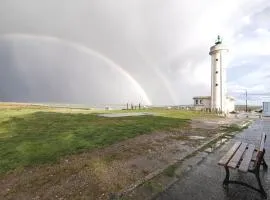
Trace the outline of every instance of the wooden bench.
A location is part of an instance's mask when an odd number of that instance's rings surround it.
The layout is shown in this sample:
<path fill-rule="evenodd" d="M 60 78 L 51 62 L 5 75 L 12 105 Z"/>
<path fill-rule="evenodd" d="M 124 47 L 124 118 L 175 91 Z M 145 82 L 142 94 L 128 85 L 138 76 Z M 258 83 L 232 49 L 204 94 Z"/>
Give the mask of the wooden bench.
<path fill-rule="evenodd" d="M 259 149 L 256 149 L 254 144 L 250 144 L 243 142 L 239 141 L 235 143 L 227 153 L 222 157 L 218 163 L 219 165 L 224 166 L 226 172 L 226 176 L 223 182 L 223 187 L 228 187 L 229 182 L 230 183 L 243 185 L 259 192 L 266 198 L 267 198 L 267 194 L 262 186 L 260 179 L 260 166 L 263 165 L 263 170 L 267 170 L 268 167 L 264 159 L 265 149 L 266 134 L 262 132 L 261 138 L 260 145 Z M 241 172 L 247 173 L 248 172 L 255 174 L 259 187 L 259 189 L 256 188 L 246 183 L 238 181 L 230 180 L 230 176 L 229 169 L 235 169 Z"/>

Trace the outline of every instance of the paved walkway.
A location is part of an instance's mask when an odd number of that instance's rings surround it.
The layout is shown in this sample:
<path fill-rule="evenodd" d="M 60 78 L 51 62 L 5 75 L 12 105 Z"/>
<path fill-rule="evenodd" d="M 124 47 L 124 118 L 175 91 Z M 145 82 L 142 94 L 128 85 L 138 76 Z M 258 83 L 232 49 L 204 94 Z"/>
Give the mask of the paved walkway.
<path fill-rule="evenodd" d="M 102 114 L 98 114 L 98 116 L 105 117 L 109 117 L 113 118 L 118 117 L 122 117 L 137 116 L 152 115 L 153 115 L 152 113 L 142 112 L 133 112 L 131 113 L 110 113 Z"/>
<path fill-rule="evenodd" d="M 261 179 L 266 192 L 268 193 L 268 199 L 270 199 L 270 126 L 270 119 L 265 119 L 262 121 L 258 119 L 250 128 L 241 133 L 236 136 L 229 142 L 207 156 L 205 160 L 191 170 L 182 178 L 168 189 L 159 195 L 156 199 L 159 200 L 172 200 L 176 199 L 197 200 L 201 199 L 206 200 L 242 200 L 263 199 L 259 193 L 243 186 L 233 184 L 229 185 L 229 189 L 227 193 L 223 188 L 222 185 L 225 175 L 225 171 L 223 167 L 217 165 L 218 161 L 233 144 L 237 140 L 247 141 L 253 143 L 257 146 L 259 145 L 261 131 L 265 131 L 267 135 L 266 146 L 265 145 L 266 150 L 265 159 L 269 166 L 268 172 L 261 174 Z M 253 181 L 254 186 L 258 187 L 256 179 L 254 175 L 250 173 L 246 176 L 243 175 L 235 170 L 232 170 L 231 177 L 233 179 L 240 179 L 243 181 Z"/>

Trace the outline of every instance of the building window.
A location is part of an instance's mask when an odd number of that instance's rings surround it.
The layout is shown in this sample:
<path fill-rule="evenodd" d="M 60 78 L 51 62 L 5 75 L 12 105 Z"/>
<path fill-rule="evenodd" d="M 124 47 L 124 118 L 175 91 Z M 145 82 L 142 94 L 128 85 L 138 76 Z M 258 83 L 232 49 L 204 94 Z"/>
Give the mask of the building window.
<path fill-rule="evenodd" d="M 218 59 L 215 60 L 218 61 Z"/>
<path fill-rule="evenodd" d="M 200 100 L 200 104 L 202 104 L 202 100 Z"/>
<path fill-rule="evenodd" d="M 218 86 L 217 82 L 216 85 L 217 86 Z"/>
<path fill-rule="evenodd" d="M 219 71 L 216 71 L 216 75 L 218 72 Z"/>
<path fill-rule="evenodd" d="M 196 99 L 195 102 L 196 106 L 198 103 L 198 99 Z"/>

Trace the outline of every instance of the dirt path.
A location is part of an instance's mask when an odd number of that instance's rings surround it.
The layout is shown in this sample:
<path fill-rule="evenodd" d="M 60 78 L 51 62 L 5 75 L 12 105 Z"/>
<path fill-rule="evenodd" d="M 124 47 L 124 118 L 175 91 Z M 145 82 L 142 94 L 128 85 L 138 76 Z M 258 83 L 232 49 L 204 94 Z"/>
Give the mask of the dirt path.
<path fill-rule="evenodd" d="M 18 199 L 23 200 L 36 199 L 34 200 L 43 199 L 108 199 L 108 195 L 123 189 L 136 181 L 161 167 L 165 166 L 171 161 L 180 159 L 185 156 L 192 150 L 219 132 L 220 124 L 235 122 L 233 121 L 221 119 L 209 121 L 196 120 L 192 121 L 191 126 L 180 130 L 173 130 L 169 132 L 158 132 L 146 135 L 142 135 L 135 138 L 126 140 L 103 149 L 84 153 L 63 158 L 58 164 L 46 165 L 19 170 L 10 173 L 0 178 L 0 199 Z"/>

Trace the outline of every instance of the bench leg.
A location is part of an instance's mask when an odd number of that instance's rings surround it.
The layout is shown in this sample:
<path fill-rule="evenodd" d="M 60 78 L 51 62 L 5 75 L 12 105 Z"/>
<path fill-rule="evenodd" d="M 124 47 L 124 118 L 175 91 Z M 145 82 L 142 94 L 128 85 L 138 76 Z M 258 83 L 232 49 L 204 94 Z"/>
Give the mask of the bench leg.
<path fill-rule="evenodd" d="M 256 169 L 251 171 L 250 172 L 254 173 L 256 177 L 259 187 L 259 189 L 256 188 L 246 183 L 239 181 L 229 180 L 230 176 L 229 168 L 226 166 L 225 165 L 226 176 L 223 182 L 223 187 L 227 189 L 228 189 L 229 182 L 230 183 L 235 184 L 239 184 L 250 188 L 259 192 L 263 195 L 264 198 L 267 198 L 267 195 L 261 183 L 259 172 L 259 168 Z"/>
<path fill-rule="evenodd" d="M 258 186 L 259 184 L 260 191 L 265 198 L 267 198 L 267 195 L 261 183 L 259 172 L 259 168 L 258 170 L 255 170 L 255 175 L 258 182 Z"/>
<path fill-rule="evenodd" d="M 229 173 L 229 168 L 226 166 L 224 167 L 226 172 L 226 176 L 223 182 L 223 186 L 225 187 L 228 186 L 229 182 L 230 172 Z"/>
<path fill-rule="evenodd" d="M 263 157 L 262 161 L 263 169 L 266 170 L 268 169 L 268 166 L 265 161 Z"/>

